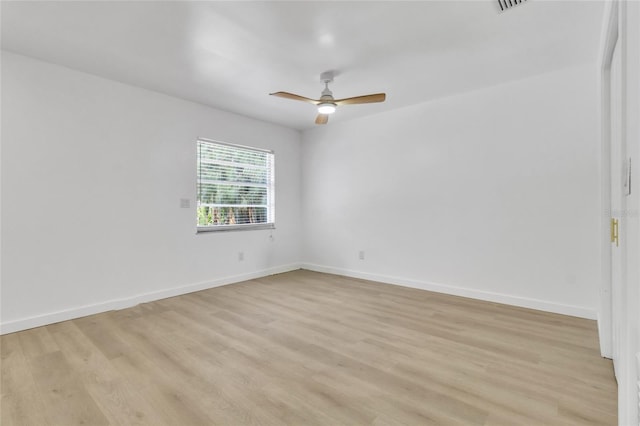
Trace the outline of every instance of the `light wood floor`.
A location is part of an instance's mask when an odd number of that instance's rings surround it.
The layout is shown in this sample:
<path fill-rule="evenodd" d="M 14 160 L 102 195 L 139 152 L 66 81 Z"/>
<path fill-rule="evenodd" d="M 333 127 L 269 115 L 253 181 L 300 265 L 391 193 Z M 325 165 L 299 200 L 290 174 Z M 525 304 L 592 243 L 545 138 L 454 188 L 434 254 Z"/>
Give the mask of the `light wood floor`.
<path fill-rule="evenodd" d="M 406 288 L 304 271 L 297 271 L 205 291 L 3 336 L 1 425 L 104 425 L 108 424 L 191 425 L 219 424 L 232 425 L 440 424 L 445 425 L 559 425 L 616 425 L 616 389 L 611 362 L 598 356 L 596 322 Z"/>

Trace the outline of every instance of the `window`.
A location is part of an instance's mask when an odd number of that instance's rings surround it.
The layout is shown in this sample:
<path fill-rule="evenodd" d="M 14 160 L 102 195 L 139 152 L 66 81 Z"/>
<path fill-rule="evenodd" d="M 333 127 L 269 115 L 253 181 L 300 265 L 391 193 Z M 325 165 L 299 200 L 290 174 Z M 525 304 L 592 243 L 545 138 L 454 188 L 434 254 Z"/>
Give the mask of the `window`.
<path fill-rule="evenodd" d="M 197 232 L 243 229 L 274 228 L 274 153 L 269 151 L 200 139 L 197 144 Z"/>

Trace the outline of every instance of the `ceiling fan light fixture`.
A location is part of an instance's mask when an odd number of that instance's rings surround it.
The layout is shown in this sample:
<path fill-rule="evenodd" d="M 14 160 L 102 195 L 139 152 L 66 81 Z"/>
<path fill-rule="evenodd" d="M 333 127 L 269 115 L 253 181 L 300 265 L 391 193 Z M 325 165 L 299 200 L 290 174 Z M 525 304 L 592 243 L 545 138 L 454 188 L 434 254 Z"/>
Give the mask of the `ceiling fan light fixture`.
<path fill-rule="evenodd" d="M 328 102 L 325 102 L 318 104 L 318 113 L 321 114 L 330 114 L 334 113 L 336 109 L 336 105 L 333 103 Z"/>

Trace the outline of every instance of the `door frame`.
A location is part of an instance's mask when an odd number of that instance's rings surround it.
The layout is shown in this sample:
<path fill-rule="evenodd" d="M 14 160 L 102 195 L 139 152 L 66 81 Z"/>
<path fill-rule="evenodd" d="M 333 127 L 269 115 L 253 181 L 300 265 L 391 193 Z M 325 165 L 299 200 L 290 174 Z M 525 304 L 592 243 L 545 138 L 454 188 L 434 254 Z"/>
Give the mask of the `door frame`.
<path fill-rule="evenodd" d="M 611 67 L 614 50 L 619 40 L 619 10 L 618 0 L 607 3 L 608 10 L 605 14 L 604 43 L 602 47 L 601 80 L 601 168 L 601 203 L 602 207 L 601 224 L 601 286 L 599 290 L 600 309 L 598 315 L 598 324 L 601 354 L 604 358 L 611 358 L 613 353 L 612 320 L 612 252 L 609 229 L 612 215 L 611 206 L 611 101 Z"/>

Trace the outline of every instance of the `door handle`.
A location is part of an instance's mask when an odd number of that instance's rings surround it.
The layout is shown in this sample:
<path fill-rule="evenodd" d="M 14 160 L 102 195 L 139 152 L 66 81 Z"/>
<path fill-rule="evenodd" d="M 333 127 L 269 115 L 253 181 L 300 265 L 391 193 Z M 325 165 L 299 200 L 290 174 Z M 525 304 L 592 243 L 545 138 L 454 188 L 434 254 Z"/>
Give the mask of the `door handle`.
<path fill-rule="evenodd" d="M 617 248 L 619 245 L 619 223 L 618 219 L 612 218 L 611 217 L 610 228 L 610 233 L 611 243 L 615 243 Z"/>

